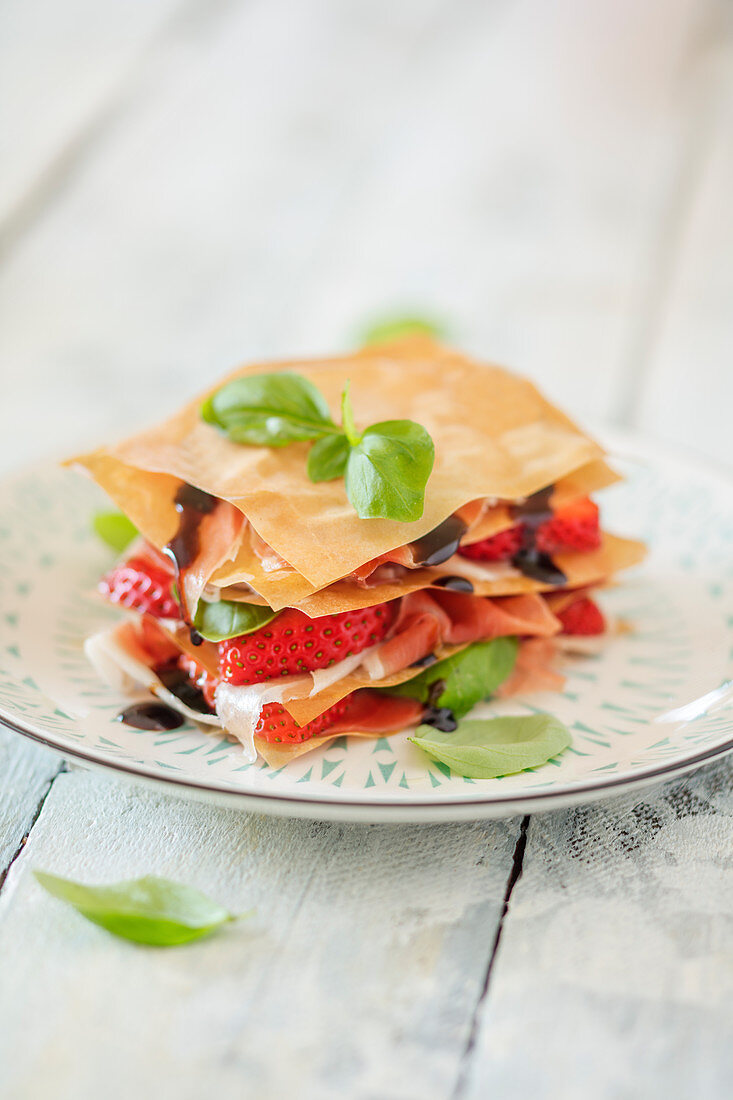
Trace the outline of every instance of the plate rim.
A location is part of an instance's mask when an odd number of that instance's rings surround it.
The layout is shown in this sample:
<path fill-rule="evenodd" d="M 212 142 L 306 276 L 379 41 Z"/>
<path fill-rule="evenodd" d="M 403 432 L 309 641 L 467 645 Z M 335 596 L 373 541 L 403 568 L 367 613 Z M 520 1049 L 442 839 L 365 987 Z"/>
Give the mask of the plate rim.
<path fill-rule="evenodd" d="M 388 821 L 403 823 L 443 819 L 470 820 L 506 817 L 590 802 L 635 788 L 664 782 L 723 757 L 733 751 L 733 734 L 720 744 L 637 771 L 632 775 L 598 777 L 597 781 L 511 794 L 492 793 L 481 798 L 459 798 L 443 795 L 441 799 L 407 801 L 330 798 L 305 794 L 298 796 L 265 791 L 250 791 L 182 778 L 95 754 L 54 740 L 53 732 L 23 724 L 17 714 L 1 709 L 0 725 L 58 755 L 72 760 L 80 766 L 111 773 L 130 782 L 137 782 L 199 801 L 214 801 L 242 810 L 255 809 L 267 813 L 321 819 Z M 733 491 L 733 471 L 687 448 L 679 448 L 652 435 L 607 424 L 592 427 L 610 451 L 629 448 L 632 453 L 618 457 L 640 458 L 651 455 L 684 464 Z M 54 463 L 48 457 L 7 472 L 0 483 L 7 484 L 35 470 L 45 470 Z"/>
<path fill-rule="evenodd" d="M 197 783 L 106 758 L 55 743 L 46 736 L 9 718 L 3 712 L 0 716 L 0 725 L 66 758 L 70 757 L 83 766 L 117 774 L 131 782 L 138 780 L 166 789 L 172 787 L 185 798 L 186 792 L 200 801 L 207 795 L 214 795 L 219 802 L 242 808 L 242 803 L 263 803 L 268 807 L 300 807 L 300 816 L 324 819 L 334 816 L 343 819 L 353 810 L 355 817 L 378 816 L 416 821 L 423 815 L 423 819 L 447 816 L 452 820 L 511 816 L 517 813 L 527 813 L 592 801 L 635 787 L 644 787 L 701 767 L 733 751 L 733 735 L 722 744 L 639 771 L 630 776 L 602 777 L 596 782 L 532 791 L 473 799 L 460 799 L 444 796 L 441 801 L 339 800 L 306 795 L 302 797 L 266 792 L 241 791 L 208 783 Z M 262 812 L 277 814 L 279 810 L 262 808 Z M 310 808 L 322 810 L 323 814 L 306 812 Z M 508 809 L 508 813 L 493 812 Z"/>

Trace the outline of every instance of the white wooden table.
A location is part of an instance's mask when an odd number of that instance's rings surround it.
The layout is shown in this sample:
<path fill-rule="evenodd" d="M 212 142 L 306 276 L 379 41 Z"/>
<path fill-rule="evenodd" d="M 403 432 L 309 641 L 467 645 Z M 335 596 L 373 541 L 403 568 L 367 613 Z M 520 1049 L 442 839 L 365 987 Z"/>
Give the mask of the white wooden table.
<path fill-rule="evenodd" d="M 0 469 L 128 431 L 240 359 L 341 348 L 370 314 L 415 307 L 447 317 L 458 343 L 529 373 L 578 416 L 637 426 L 723 464 L 733 464 L 733 21 L 730 3 L 713 0 L 396 0 L 4 0 L 0 5 Z M 325 825 L 208 809 L 66 767 L 51 755 L 7 733 L 0 735 L 0 1094 L 3 1098 L 230 1097 L 449 1098 L 730 1097 L 733 1088 L 733 761 L 631 799 L 505 823 L 412 828 Z M 252 922 L 188 949 L 154 952 L 115 940 L 40 892 L 30 873 L 36 866 L 94 882 L 155 872 L 198 885 L 234 909 L 258 909 Z"/>

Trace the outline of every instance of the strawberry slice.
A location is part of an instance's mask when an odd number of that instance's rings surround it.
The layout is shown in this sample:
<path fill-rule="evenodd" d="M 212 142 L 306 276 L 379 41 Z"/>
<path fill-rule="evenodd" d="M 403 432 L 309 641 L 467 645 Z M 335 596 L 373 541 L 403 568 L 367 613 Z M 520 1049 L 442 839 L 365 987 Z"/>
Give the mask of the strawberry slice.
<path fill-rule="evenodd" d="M 588 496 L 569 502 L 554 513 L 552 517 L 539 527 L 536 538 L 537 549 L 542 553 L 551 554 L 561 551 L 572 551 L 587 552 L 598 548 L 601 544 L 598 507 Z"/>
<path fill-rule="evenodd" d="M 562 624 L 563 633 L 571 635 L 596 635 L 604 633 L 606 629 L 606 622 L 600 609 L 594 601 L 587 597 L 582 597 L 569 605 L 562 611 L 556 612 L 556 616 Z"/>
<path fill-rule="evenodd" d="M 566 503 L 537 529 L 535 545 L 538 551 L 545 554 L 552 554 L 563 551 L 587 552 L 598 548 L 601 544 L 598 507 L 588 496 Z M 520 523 L 480 542 L 459 548 L 459 554 L 475 561 L 504 561 L 512 559 L 522 547 L 525 527 Z"/>
<path fill-rule="evenodd" d="M 296 609 L 287 609 L 265 626 L 254 632 L 219 643 L 219 667 L 222 680 L 237 686 L 263 682 L 276 676 L 301 674 L 328 667 L 383 640 L 393 621 L 395 609 L 389 604 L 383 603 L 372 607 L 312 619 Z"/>
<path fill-rule="evenodd" d="M 180 619 L 179 607 L 172 593 L 173 576 L 152 560 L 141 556 L 134 556 L 116 567 L 101 579 L 98 586 L 100 593 L 110 601 L 126 608 L 148 614 L 156 618 Z"/>
<path fill-rule="evenodd" d="M 514 527 L 504 530 L 493 536 L 467 546 L 463 546 L 458 549 L 460 555 L 473 560 L 482 561 L 498 561 L 509 560 L 521 549 L 523 538 L 523 525 L 515 525 Z"/>
<path fill-rule="evenodd" d="M 275 703 L 266 704 L 262 711 L 254 735 L 270 742 L 299 743 L 309 739 L 323 732 L 345 715 L 351 696 L 347 696 L 306 725 L 300 727 L 281 704 Z"/>

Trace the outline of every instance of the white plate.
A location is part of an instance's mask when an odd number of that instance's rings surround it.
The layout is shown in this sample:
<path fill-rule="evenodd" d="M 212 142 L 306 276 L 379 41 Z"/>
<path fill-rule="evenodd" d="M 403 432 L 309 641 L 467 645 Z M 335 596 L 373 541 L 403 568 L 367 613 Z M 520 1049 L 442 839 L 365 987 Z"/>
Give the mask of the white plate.
<path fill-rule="evenodd" d="M 343 738 L 278 770 L 245 763 L 237 747 L 192 725 L 163 734 L 132 730 L 115 720 L 125 701 L 99 681 L 81 652 L 84 637 L 118 617 L 87 597 L 113 557 L 89 531 L 90 514 L 103 503 L 100 493 L 79 475 L 43 466 L 20 473 L 0 486 L 0 721 L 84 765 L 102 767 L 136 780 L 164 786 L 168 792 L 266 812 L 321 818 L 370 821 L 440 821 L 505 816 L 577 803 L 675 776 L 716 758 L 733 748 L 733 693 L 727 685 L 733 674 L 733 486 L 721 474 L 648 443 L 614 437 L 617 464 L 630 480 L 602 494 L 604 521 L 610 529 L 649 541 L 650 559 L 604 595 L 606 609 L 634 623 L 634 633 L 613 639 L 601 656 L 567 658 L 565 693 L 537 695 L 482 707 L 486 714 L 550 711 L 571 728 L 574 745 L 557 760 L 537 769 L 493 780 L 467 780 L 428 760 L 401 734 L 373 741 Z"/>

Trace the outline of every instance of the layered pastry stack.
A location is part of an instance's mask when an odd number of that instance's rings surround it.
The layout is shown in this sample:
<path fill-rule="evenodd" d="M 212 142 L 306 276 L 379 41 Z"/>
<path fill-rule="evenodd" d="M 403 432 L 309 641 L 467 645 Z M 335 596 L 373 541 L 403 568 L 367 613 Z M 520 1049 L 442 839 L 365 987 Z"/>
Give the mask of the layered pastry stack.
<path fill-rule="evenodd" d="M 130 612 L 116 627 L 87 641 L 88 656 L 105 676 L 123 688 L 150 690 L 159 700 L 205 725 L 222 728 L 242 743 L 246 756 L 277 766 L 344 733 L 376 737 L 428 721 L 449 729 L 453 717 L 441 707 L 439 675 L 428 698 L 406 685 L 446 658 L 499 636 L 519 639 L 502 684 L 485 687 L 503 695 L 562 687 L 556 664 L 558 637 L 609 633 L 593 592 L 643 556 L 642 544 L 604 532 L 592 494 L 619 480 L 604 460 L 602 449 L 523 379 L 420 337 L 327 360 L 252 365 L 239 370 L 164 422 L 117 445 L 76 458 L 137 527 L 140 536 L 99 585 L 105 598 Z M 333 422 L 350 382 L 349 438 L 360 439 L 366 425 L 411 421 L 433 440 L 434 460 L 417 519 L 361 518 L 349 498 L 341 458 L 316 481 L 308 460 L 315 435 L 303 424 L 284 441 L 275 431 L 283 410 L 257 408 L 261 435 L 252 434 L 252 408 L 217 422 L 216 399 L 235 379 L 272 380 L 306 379 L 322 395 Z M 407 438 L 393 464 L 380 472 L 377 452 L 370 473 L 386 478 L 399 510 L 404 476 L 405 511 L 413 510 L 410 465 L 425 461 Z"/>

